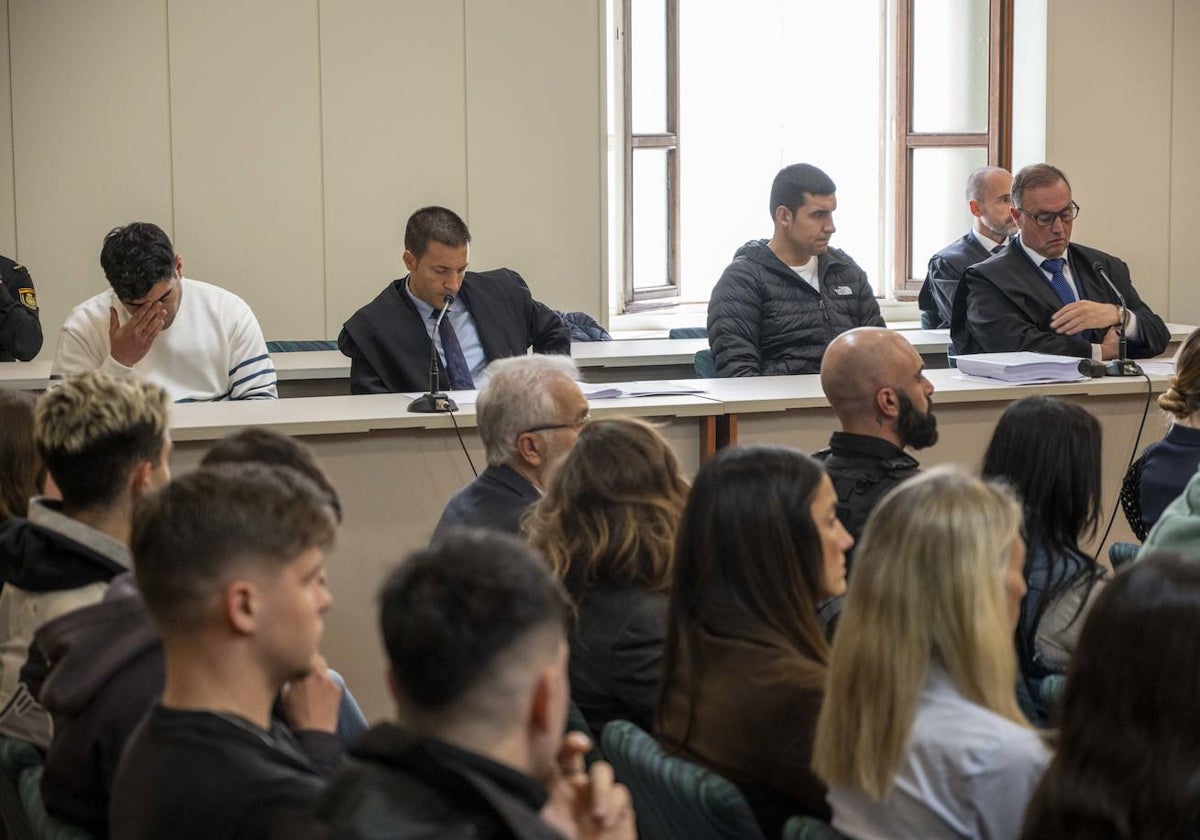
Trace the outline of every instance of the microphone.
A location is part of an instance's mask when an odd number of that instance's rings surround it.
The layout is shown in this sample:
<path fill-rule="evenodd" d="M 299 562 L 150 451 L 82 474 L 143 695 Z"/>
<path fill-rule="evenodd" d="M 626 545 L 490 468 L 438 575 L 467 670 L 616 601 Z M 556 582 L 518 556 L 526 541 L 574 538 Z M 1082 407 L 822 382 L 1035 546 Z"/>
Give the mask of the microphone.
<path fill-rule="evenodd" d="M 1118 338 L 1118 358 L 1107 365 L 1106 372 L 1107 376 L 1143 376 L 1143 371 L 1136 363 L 1129 360 L 1127 356 L 1127 342 L 1125 334 L 1125 324 L 1127 317 L 1127 306 L 1124 296 L 1109 275 L 1102 261 L 1096 260 L 1092 265 L 1093 270 L 1098 274 L 1116 296 L 1119 302 L 1119 322 L 1116 326 Z"/>
<path fill-rule="evenodd" d="M 439 379 L 439 369 L 435 338 L 438 334 L 442 322 L 454 300 L 452 295 L 446 294 L 443 298 L 443 306 L 439 313 L 430 337 L 430 370 L 429 391 L 411 402 L 408 408 L 408 412 L 423 413 L 447 413 L 457 411 L 458 407 L 455 402 L 440 390 Z"/>

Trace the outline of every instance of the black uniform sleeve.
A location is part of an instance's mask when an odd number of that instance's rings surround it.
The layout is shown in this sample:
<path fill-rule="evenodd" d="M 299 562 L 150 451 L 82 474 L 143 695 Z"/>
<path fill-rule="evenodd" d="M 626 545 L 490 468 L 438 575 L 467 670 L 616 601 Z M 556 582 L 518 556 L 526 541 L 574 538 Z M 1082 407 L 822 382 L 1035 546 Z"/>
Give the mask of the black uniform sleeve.
<path fill-rule="evenodd" d="M 0 258 L 0 332 L 0 359 L 10 356 L 21 361 L 27 361 L 36 356 L 42 347 L 43 339 L 34 284 L 27 269 L 6 258 Z"/>

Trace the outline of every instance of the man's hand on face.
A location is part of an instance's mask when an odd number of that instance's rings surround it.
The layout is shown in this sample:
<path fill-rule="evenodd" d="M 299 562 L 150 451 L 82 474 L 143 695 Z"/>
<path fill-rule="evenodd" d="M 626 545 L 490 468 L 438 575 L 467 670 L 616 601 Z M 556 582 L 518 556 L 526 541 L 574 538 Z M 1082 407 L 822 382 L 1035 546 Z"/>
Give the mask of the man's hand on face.
<path fill-rule="evenodd" d="M 1101 329 L 1113 326 L 1120 321 L 1120 308 L 1114 304 L 1091 301 L 1076 301 L 1063 307 L 1053 315 L 1050 324 L 1051 328 L 1060 334 L 1075 335 L 1088 329 Z"/>
<path fill-rule="evenodd" d="M 160 302 L 153 302 L 141 306 L 124 325 L 120 325 L 117 311 L 110 306 L 110 353 L 117 362 L 127 367 L 132 367 L 148 353 L 154 341 L 165 326 L 167 311 L 165 305 Z"/>
<path fill-rule="evenodd" d="M 330 677 L 327 661 L 317 652 L 314 656 L 312 670 L 304 677 L 285 684 L 282 691 L 282 711 L 285 720 L 293 730 L 310 730 L 331 733 L 335 733 L 337 729 L 338 713 L 342 699 L 342 687 Z"/>
<path fill-rule="evenodd" d="M 616 782 L 611 766 L 605 762 L 597 762 L 585 769 L 584 757 L 591 747 L 591 740 L 580 732 L 571 732 L 565 737 L 559 757 L 559 772 L 548 784 L 549 799 L 542 811 L 542 819 L 569 840 L 590 840 L 594 838 L 606 840 L 634 840 L 637 835 L 635 818 L 629 793 L 626 787 Z"/>

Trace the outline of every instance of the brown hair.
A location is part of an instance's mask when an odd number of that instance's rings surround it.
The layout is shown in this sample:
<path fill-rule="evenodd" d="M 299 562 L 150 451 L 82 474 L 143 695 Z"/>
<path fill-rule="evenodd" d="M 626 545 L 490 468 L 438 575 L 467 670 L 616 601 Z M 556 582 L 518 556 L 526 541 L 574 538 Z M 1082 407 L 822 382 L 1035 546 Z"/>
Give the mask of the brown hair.
<path fill-rule="evenodd" d="M 1180 348 L 1175 363 L 1175 373 L 1170 379 L 1170 388 L 1157 398 L 1158 405 L 1164 411 L 1181 420 L 1186 419 L 1200 410 L 1200 327 L 1189 335 Z"/>
<path fill-rule="evenodd" d="M 1042 187 L 1052 186 L 1062 181 L 1070 188 L 1069 181 L 1063 172 L 1056 167 L 1046 163 L 1039 163 L 1023 167 L 1014 177 L 1011 193 L 1013 206 L 1023 210 L 1023 198 L 1026 190 Z"/>
<path fill-rule="evenodd" d="M 0 429 L 4 430 L 0 438 L 0 524 L 12 518 L 26 516 L 29 498 L 40 494 L 46 478 L 46 467 L 36 448 L 33 428 L 36 395 L 23 391 L 0 391 Z"/>
<path fill-rule="evenodd" d="M 674 452 L 654 427 L 637 419 L 618 418 L 592 422 L 582 429 L 577 442 L 552 475 L 546 495 L 528 513 L 522 529 L 532 544 L 544 553 L 557 577 L 562 580 L 577 605 L 588 585 L 608 581 L 625 581 L 655 592 L 667 589 L 672 575 L 674 543 L 689 489 Z"/>

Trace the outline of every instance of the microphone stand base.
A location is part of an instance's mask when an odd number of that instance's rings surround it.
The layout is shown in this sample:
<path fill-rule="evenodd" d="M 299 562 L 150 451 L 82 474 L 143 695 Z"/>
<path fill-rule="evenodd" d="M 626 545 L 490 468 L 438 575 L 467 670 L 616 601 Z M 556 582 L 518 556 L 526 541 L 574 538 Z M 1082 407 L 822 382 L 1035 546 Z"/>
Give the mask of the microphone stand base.
<path fill-rule="evenodd" d="M 1137 363 L 1130 360 L 1113 360 L 1106 365 L 1106 376 L 1113 377 L 1133 377 L 1145 375 Z"/>
<path fill-rule="evenodd" d="M 449 413 L 458 411 L 458 405 L 444 393 L 434 393 L 430 392 L 413 400 L 408 407 L 408 412 L 419 413 Z"/>

